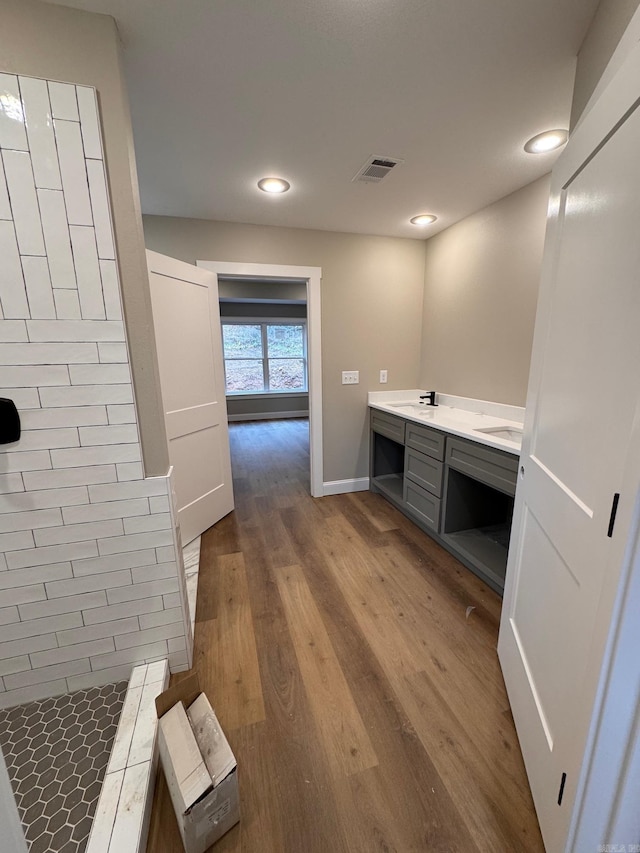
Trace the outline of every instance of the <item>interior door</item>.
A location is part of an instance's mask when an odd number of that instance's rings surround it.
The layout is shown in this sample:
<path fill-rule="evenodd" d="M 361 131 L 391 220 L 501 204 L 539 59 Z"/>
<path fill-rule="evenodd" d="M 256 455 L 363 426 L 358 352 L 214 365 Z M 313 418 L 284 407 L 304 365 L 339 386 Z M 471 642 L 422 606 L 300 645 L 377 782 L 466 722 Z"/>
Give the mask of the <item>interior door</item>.
<path fill-rule="evenodd" d="M 234 507 L 229 447 L 217 281 L 216 276 L 210 272 L 153 252 L 147 253 L 154 323 L 170 462 L 174 469 L 174 478 L 182 540 L 185 545 L 230 512 Z"/>
<path fill-rule="evenodd" d="M 614 494 L 627 504 L 636 497 L 621 487 L 638 393 L 638 368 L 640 364 L 640 239 L 640 170 L 637 163 L 640 146 L 640 56 L 637 49 L 619 75 L 574 133 L 553 171 L 551 200 L 522 451 L 498 650 L 545 844 L 549 852 L 564 851 L 598 682 L 591 675 L 602 659 L 608 626 L 627 534 L 621 525 L 611 527 Z"/>

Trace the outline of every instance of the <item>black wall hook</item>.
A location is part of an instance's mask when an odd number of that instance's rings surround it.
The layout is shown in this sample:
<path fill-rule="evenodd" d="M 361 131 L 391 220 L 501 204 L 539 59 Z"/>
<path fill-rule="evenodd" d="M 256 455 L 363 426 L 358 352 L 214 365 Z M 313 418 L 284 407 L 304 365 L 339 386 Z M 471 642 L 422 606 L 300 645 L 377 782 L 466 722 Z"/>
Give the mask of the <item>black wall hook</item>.
<path fill-rule="evenodd" d="M 7 444 L 16 442 L 20 439 L 21 431 L 21 427 L 19 414 L 14 402 L 6 398 L 0 398 L 0 444 Z"/>

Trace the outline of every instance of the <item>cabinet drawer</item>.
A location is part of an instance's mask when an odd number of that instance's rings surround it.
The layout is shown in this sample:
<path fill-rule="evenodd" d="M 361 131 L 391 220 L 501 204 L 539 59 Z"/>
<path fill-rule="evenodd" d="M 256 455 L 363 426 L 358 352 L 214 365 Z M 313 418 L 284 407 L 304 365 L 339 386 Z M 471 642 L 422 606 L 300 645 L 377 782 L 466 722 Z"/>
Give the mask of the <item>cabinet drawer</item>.
<path fill-rule="evenodd" d="M 447 443 L 446 463 L 452 468 L 477 480 L 493 487 L 511 496 L 515 494 L 519 457 L 505 452 L 456 437 L 449 437 Z"/>
<path fill-rule="evenodd" d="M 442 495 L 443 468 L 443 464 L 434 458 L 407 446 L 405 454 L 405 477 L 438 497 Z"/>
<path fill-rule="evenodd" d="M 412 448 L 442 461 L 445 453 L 445 434 L 431 428 L 419 425 L 412 422 L 407 422 L 406 427 L 406 445 Z"/>
<path fill-rule="evenodd" d="M 441 501 L 429 492 L 405 478 L 404 487 L 404 500 L 406 509 L 425 525 L 436 532 L 438 532 L 440 523 Z"/>
<path fill-rule="evenodd" d="M 372 430 L 381 434 L 401 444 L 405 443 L 405 421 L 401 418 L 386 414 L 375 409 L 370 409 L 370 425 Z"/>

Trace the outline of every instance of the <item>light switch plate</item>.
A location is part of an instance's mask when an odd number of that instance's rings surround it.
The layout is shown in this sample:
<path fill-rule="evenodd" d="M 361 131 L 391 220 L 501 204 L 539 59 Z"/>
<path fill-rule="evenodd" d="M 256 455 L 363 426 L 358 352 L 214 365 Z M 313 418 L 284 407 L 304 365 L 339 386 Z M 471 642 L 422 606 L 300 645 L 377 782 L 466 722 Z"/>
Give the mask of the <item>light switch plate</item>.
<path fill-rule="evenodd" d="M 386 369 L 385 369 L 380 370 L 379 383 L 383 384 L 387 383 L 388 379 L 388 372 Z"/>
<path fill-rule="evenodd" d="M 355 370 L 356 371 L 342 371 L 342 384 L 345 385 L 359 384 L 359 371 Z"/>

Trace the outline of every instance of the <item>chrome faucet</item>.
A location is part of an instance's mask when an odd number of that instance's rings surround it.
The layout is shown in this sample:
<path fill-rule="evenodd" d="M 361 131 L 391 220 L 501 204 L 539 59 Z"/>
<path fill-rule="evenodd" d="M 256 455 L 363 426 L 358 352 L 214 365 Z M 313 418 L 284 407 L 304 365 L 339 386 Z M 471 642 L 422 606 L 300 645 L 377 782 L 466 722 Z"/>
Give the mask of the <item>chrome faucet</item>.
<path fill-rule="evenodd" d="M 436 391 L 431 391 L 424 395 L 420 395 L 420 401 L 427 401 L 426 405 L 433 406 L 438 406 L 438 403 L 435 402 L 436 395 Z"/>

